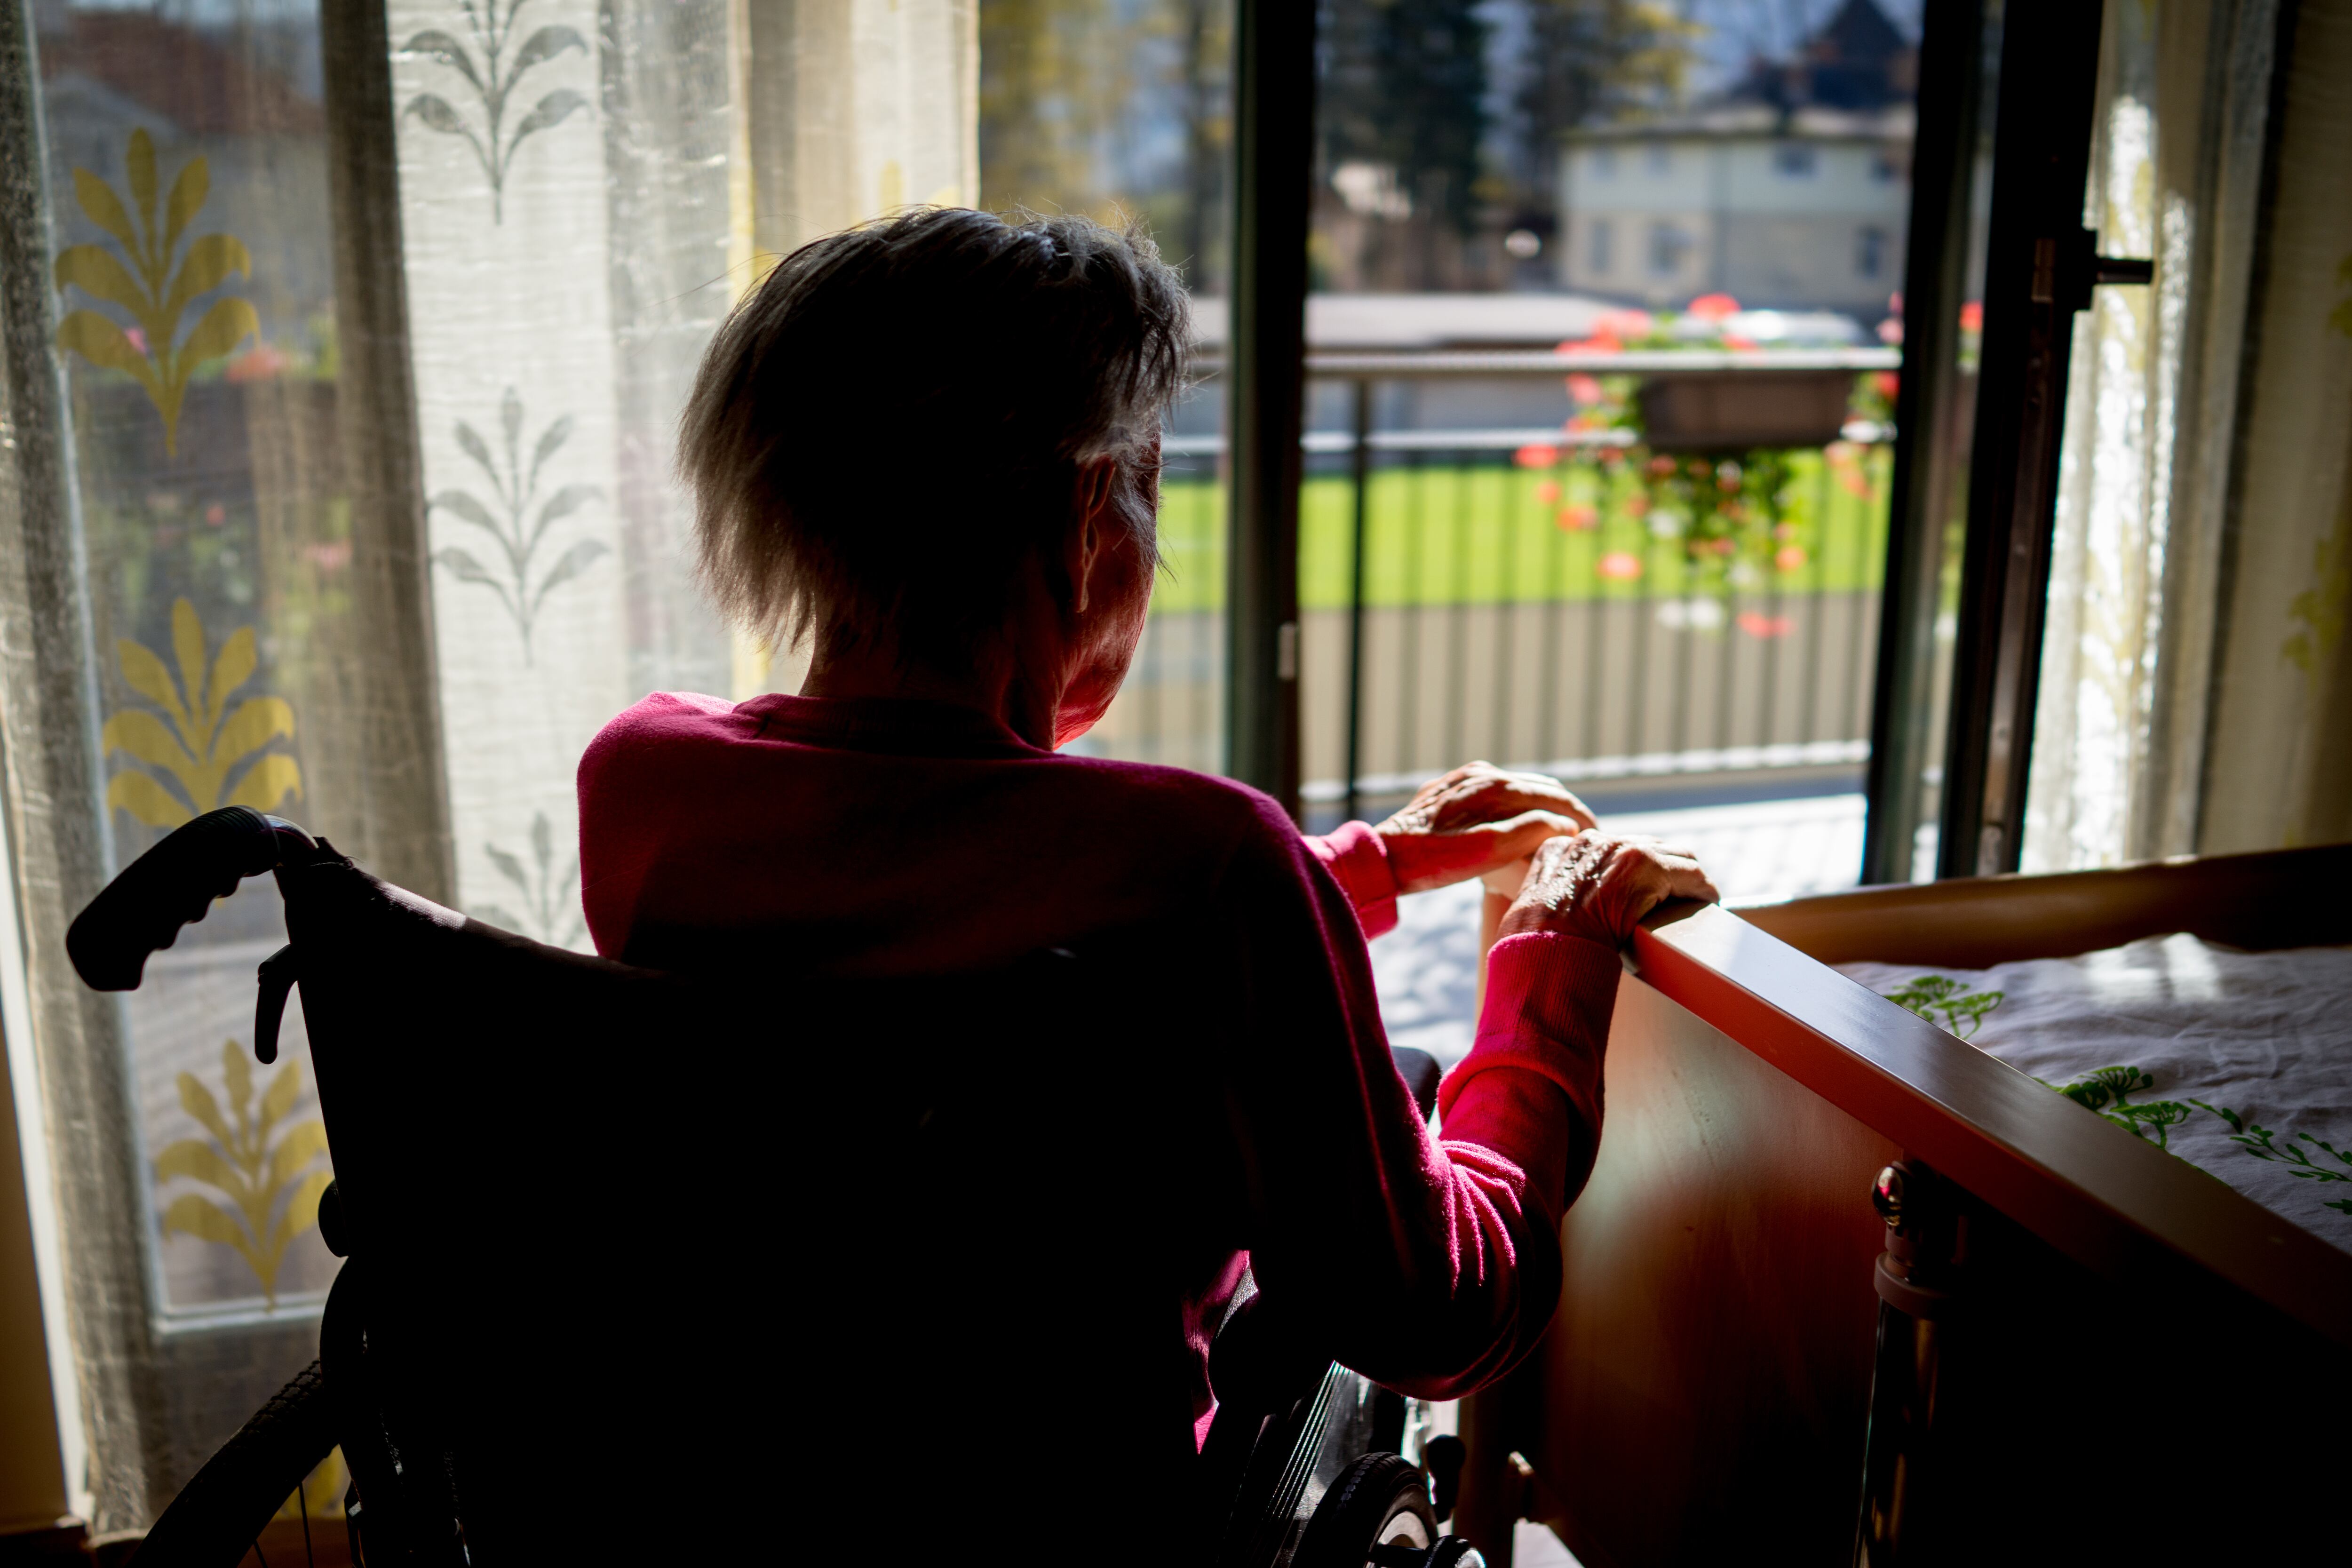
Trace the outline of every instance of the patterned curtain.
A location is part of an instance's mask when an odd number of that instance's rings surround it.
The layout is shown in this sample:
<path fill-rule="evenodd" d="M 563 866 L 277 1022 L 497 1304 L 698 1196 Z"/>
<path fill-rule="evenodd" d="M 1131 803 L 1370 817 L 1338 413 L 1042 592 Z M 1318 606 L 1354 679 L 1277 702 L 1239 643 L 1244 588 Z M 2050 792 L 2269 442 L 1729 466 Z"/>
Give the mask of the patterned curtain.
<path fill-rule="evenodd" d="M 730 643 L 693 595 L 672 447 L 678 407 L 709 335 L 777 247 L 913 202 L 976 195 L 976 32 L 972 0 L 419 0 L 126 8 L 76 0 L 25 0 L 26 51 L 0 50 L 0 192 L 31 217 L 0 239 L 9 439 L 0 446 L 0 721 L 13 908 L 28 933 L 24 974 L 0 973 L 20 1128 L 55 1181 L 56 1247 L 77 1386 L 65 1394 L 73 1505 L 101 1530 L 142 1525 L 237 1425 L 316 1352 L 318 1310 L 336 1268 L 314 1226 L 330 1168 L 298 1011 L 275 1067 L 253 1061 L 253 967 L 284 938 L 273 889 L 250 886 L 190 930 L 120 1005 L 79 990 L 56 947 L 65 920 L 105 877 L 194 815 L 232 803 L 285 814 L 431 895 L 541 940 L 582 947 L 572 771 L 594 730 L 648 689 L 749 691 L 789 676 Z M 339 1508 L 343 1482 L 332 1461 L 304 1489 L 312 1513 Z"/>
<path fill-rule="evenodd" d="M 730 5 L 715 0 L 395 0 L 392 6 L 407 291 L 431 531 L 435 615 L 458 893 L 468 910 L 553 943 L 585 944 L 577 902 L 572 772 L 586 742 L 610 715 L 658 683 L 745 694 L 774 683 L 755 650 L 731 651 L 693 598 L 684 573 L 689 512 L 670 479 L 669 432 L 703 343 L 732 301 L 783 248 L 918 200 L 954 205 L 975 188 L 971 7 L 853 0 Z"/>
<path fill-rule="evenodd" d="M 2344 636 L 2352 597 L 2352 7 L 2304 4 L 2286 78 L 2277 181 L 2255 339 L 2256 374 L 2243 428 L 2243 493 L 2238 508 L 2234 579 L 2216 683 L 2216 715 L 2200 848 L 2248 849 L 2352 840 L 2352 643 Z"/>

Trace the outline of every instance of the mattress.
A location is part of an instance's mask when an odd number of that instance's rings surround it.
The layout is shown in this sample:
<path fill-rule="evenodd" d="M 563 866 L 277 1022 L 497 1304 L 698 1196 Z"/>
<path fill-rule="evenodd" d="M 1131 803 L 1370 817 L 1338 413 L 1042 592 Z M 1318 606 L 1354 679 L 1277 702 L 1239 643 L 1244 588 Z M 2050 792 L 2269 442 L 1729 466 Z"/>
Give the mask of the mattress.
<path fill-rule="evenodd" d="M 2352 946 L 2245 952 L 2176 933 L 2069 958 L 2022 961 L 1976 971 L 1858 962 L 1837 966 L 1843 973 L 1960 1037 L 2118 1127 L 2193 1165 L 2335 1246 L 2352 1252 Z"/>

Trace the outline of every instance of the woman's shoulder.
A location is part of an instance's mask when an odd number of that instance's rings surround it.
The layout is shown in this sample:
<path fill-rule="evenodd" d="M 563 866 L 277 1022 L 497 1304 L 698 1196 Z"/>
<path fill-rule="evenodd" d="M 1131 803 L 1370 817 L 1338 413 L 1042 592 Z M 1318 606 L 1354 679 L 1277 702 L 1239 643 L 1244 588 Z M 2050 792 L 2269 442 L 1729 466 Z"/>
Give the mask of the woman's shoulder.
<path fill-rule="evenodd" d="M 1286 859 L 1304 854 L 1299 830 L 1281 805 L 1265 794 L 1240 781 L 1181 767 L 1094 757 L 1072 757 L 1065 754 L 1055 761 L 1116 802 L 1122 813 L 1132 812 L 1137 822 L 1151 824 L 1154 832 L 1202 854 L 1224 859 L 1273 853 Z"/>
<path fill-rule="evenodd" d="M 583 752 L 583 771 L 598 764 L 625 760 L 636 752 L 698 742 L 722 742 L 730 738 L 736 704 L 728 700 L 695 692 L 654 692 L 620 712 L 604 726 Z"/>
<path fill-rule="evenodd" d="M 729 700 L 690 691 L 656 691 L 646 696 L 609 721 L 596 738 L 595 743 L 711 728 L 732 716 L 738 704 Z"/>

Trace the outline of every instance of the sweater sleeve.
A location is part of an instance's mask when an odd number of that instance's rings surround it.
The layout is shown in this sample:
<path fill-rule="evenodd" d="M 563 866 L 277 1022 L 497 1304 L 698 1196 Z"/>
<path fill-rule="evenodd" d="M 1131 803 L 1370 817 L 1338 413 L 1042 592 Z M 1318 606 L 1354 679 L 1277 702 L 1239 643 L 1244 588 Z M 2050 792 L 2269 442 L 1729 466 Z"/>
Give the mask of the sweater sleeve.
<path fill-rule="evenodd" d="M 1307 848 L 1333 876 L 1352 902 L 1367 940 L 1392 931 L 1398 921 L 1398 891 L 1382 837 L 1366 823 L 1351 820 L 1327 837 L 1307 836 L 1303 841 Z"/>
<path fill-rule="evenodd" d="M 1220 882 L 1212 916 L 1232 943 L 1221 965 L 1240 987 L 1223 1073 L 1248 1205 L 1244 1243 L 1268 1307 L 1313 1323 L 1335 1358 L 1387 1385 L 1427 1398 L 1453 1398 L 1493 1381 L 1535 1346 L 1556 1305 L 1559 1288 L 1559 1221 L 1598 1143 L 1600 1062 L 1619 967 L 1613 952 L 1564 939 L 1517 939 L 1499 947 L 1477 1045 L 1445 1085 L 1449 1111 L 1443 1140 L 1431 1137 L 1392 1063 L 1349 900 L 1333 879 L 1312 874 L 1313 849 L 1269 827 L 1241 847 Z"/>

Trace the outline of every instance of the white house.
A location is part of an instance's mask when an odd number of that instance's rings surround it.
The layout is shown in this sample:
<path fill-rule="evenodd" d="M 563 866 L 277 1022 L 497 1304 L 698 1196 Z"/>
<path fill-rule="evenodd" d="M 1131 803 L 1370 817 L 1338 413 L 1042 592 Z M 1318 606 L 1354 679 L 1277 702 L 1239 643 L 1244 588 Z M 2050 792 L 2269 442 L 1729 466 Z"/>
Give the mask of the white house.
<path fill-rule="evenodd" d="M 1902 281 L 1914 117 L 1909 102 L 1860 110 L 1735 101 L 1656 120 L 1571 130 L 1560 168 L 1565 242 L 1558 250 L 1559 280 L 1567 289 L 1654 307 L 1678 307 L 1702 293 L 1723 292 L 1753 308 L 1838 310 L 1869 321 L 1883 313 Z"/>

